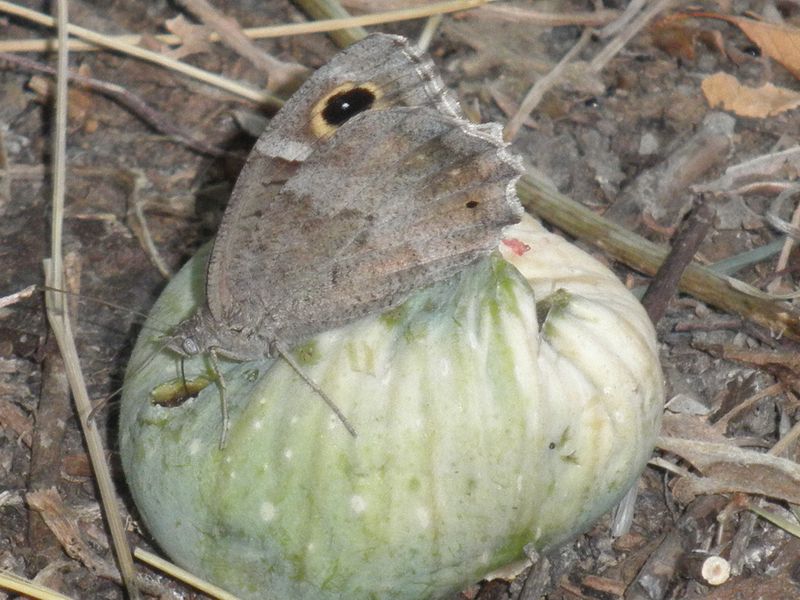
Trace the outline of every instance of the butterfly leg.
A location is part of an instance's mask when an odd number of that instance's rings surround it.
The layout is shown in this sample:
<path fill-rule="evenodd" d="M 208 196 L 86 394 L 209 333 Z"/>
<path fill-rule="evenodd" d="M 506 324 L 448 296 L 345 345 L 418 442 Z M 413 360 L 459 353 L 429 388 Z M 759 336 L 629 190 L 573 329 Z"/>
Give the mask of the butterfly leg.
<path fill-rule="evenodd" d="M 230 425 L 226 392 L 226 383 L 219 365 L 217 353 L 215 349 L 209 349 L 208 354 L 216 377 L 220 392 L 221 407 L 222 415 L 222 430 L 219 449 L 224 449 L 227 443 L 227 437 Z"/>
<path fill-rule="evenodd" d="M 338 406 L 332 400 L 305 372 L 290 353 L 289 349 L 281 342 L 275 341 L 272 345 L 277 354 L 281 356 L 309 387 L 317 393 L 338 418 L 350 434 L 355 438 L 357 434 L 355 429 Z"/>

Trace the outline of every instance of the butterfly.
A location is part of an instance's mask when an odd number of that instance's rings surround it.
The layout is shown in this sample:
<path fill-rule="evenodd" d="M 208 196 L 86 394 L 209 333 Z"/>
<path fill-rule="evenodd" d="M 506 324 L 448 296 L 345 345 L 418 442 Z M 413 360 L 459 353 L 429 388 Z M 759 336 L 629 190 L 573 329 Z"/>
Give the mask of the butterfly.
<path fill-rule="evenodd" d="M 335 405 L 302 371 L 291 355 L 291 348 L 316 334 L 399 305 L 415 291 L 452 276 L 497 248 L 503 228 L 519 221 L 523 211 L 514 191 L 522 166 L 503 141 L 499 124 L 476 125 L 466 119 L 429 59 L 400 36 L 373 34 L 334 56 L 330 62 L 315 72 L 283 106 L 257 141 L 235 185 L 208 260 L 204 304 L 167 337 L 167 347 L 185 357 L 207 352 L 218 375 L 217 355 L 242 362 L 280 355 L 325 399 L 351 433 L 356 433 Z M 224 380 L 220 377 L 225 422 Z"/>

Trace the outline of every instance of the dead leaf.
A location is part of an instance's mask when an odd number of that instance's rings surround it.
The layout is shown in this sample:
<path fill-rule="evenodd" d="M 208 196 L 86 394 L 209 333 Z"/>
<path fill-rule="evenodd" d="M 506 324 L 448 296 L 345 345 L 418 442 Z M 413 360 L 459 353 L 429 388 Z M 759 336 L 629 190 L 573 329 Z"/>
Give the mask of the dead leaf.
<path fill-rule="evenodd" d="M 672 492 L 683 502 L 688 502 L 696 496 L 702 494 L 741 492 L 764 495 L 794 503 L 800 503 L 800 465 L 793 461 L 768 454 L 723 443 L 713 443 L 663 436 L 658 439 L 657 447 L 677 455 L 690 463 L 704 475 L 704 477 L 691 476 L 681 478 L 676 484 Z"/>
<path fill-rule="evenodd" d="M 693 415 L 677 414 L 666 412 L 662 418 L 662 434 L 669 436 L 678 436 L 682 439 L 721 443 L 725 443 L 728 441 L 726 437 L 707 422 L 706 419 Z"/>
<path fill-rule="evenodd" d="M 209 29 L 203 25 L 198 25 L 190 22 L 182 14 L 175 17 L 164 22 L 167 30 L 181 38 L 181 44 L 166 53 L 174 58 L 179 59 L 192 55 L 211 51 L 211 47 L 208 41 L 209 37 Z"/>
<path fill-rule="evenodd" d="M 708 102 L 711 107 L 720 106 L 724 109 L 745 117 L 762 118 L 773 116 L 800 106 L 800 93 L 768 83 L 756 88 L 743 85 L 734 76 L 720 72 L 705 78 L 702 83 L 702 89 Z"/>
<path fill-rule="evenodd" d="M 687 13 L 691 16 L 722 20 L 735 25 L 752 41 L 759 46 L 763 54 L 768 56 L 782 65 L 796 77 L 800 80 L 800 29 L 787 25 L 769 23 L 748 18 L 725 15 L 717 13 Z"/>
<path fill-rule="evenodd" d="M 763 154 L 727 168 L 723 176 L 709 183 L 695 186 L 691 189 L 696 193 L 708 193 L 717 194 L 726 192 L 754 181 L 773 179 L 785 179 L 792 180 L 800 177 L 800 146 L 793 147 L 773 153 Z"/>
<path fill-rule="evenodd" d="M 800 79 L 800 29 L 784 25 L 768 23 L 745 18 L 732 18 L 731 22 L 737 25 L 747 37 L 760 47 L 762 53 L 779 62 L 797 78 Z"/>
<path fill-rule="evenodd" d="M 782 471 L 763 466 L 754 469 L 746 465 L 738 465 L 730 463 L 716 465 L 708 470 L 708 475 L 701 477 L 693 475 L 682 477 L 676 481 L 671 491 L 675 498 L 682 504 L 687 504 L 700 495 L 727 494 L 739 492 L 748 494 L 763 495 L 794 503 L 800 498 L 800 488 L 797 481 L 785 480 Z"/>
<path fill-rule="evenodd" d="M 725 46 L 721 32 L 713 29 L 703 29 L 686 21 L 691 15 L 684 13 L 677 13 L 664 16 L 648 28 L 654 45 L 671 56 L 687 61 L 693 61 L 695 57 L 695 48 L 698 41 L 712 50 L 715 50 L 725 57 L 726 53 Z"/>
<path fill-rule="evenodd" d="M 98 124 L 94 116 L 97 112 L 95 104 L 95 98 L 93 94 L 79 87 L 69 86 L 68 91 L 68 105 L 67 109 L 70 129 L 81 128 L 87 133 L 92 133 L 97 130 Z M 30 90 L 37 94 L 37 101 L 44 104 L 51 101 L 55 88 L 55 82 L 42 76 L 35 75 L 30 78 L 27 85 Z"/>
<path fill-rule="evenodd" d="M 723 57 L 727 55 L 725 48 L 725 44 L 723 36 L 721 32 L 716 30 L 710 29 L 712 30 L 702 30 L 698 36 L 698 40 L 705 44 L 709 49 L 717 51 Z"/>
<path fill-rule="evenodd" d="M 120 581 L 119 573 L 115 567 L 96 552 L 85 539 L 79 527 L 79 520 L 73 509 L 65 505 L 58 492 L 54 487 L 30 492 L 26 494 L 26 500 L 30 508 L 39 513 L 47 526 L 60 542 L 64 551 L 72 558 L 81 562 L 95 574 L 105 578 Z"/>
<path fill-rule="evenodd" d="M 0 399 L 0 426 L 14 432 L 26 446 L 31 447 L 31 438 L 33 427 L 33 420 L 26 415 L 17 405 L 5 399 Z"/>
<path fill-rule="evenodd" d="M 685 22 L 677 22 L 673 19 L 663 19 L 652 25 L 650 29 L 654 45 L 671 56 L 680 58 L 686 61 L 693 61 L 695 57 L 695 44 L 700 32 L 699 28 L 687 25 Z"/>

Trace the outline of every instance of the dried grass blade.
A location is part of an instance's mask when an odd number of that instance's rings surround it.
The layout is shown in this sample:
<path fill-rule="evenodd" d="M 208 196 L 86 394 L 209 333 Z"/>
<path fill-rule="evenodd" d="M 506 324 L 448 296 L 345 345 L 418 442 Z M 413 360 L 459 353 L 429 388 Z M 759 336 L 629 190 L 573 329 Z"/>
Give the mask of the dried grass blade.
<path fill-rule="evenodd" d="M 130 598 L 136 600 L 140 597 L 136 583 L 132 557 L 128 547 L 125 532 L 99 432 L 94 422 L 88 419 L 91 407 L 79 363 L 64 296 L 50 291 L 45 295 L 48 318 L 64 360 L 68 379 L 70 383 L 103 503 L 122 576 Z M 56 91 L 56 119 L 53 155 L 53 205 L 51 231 L 52 259 L 45 261 L 46 282 L 50 287 L 63 288 L 62 236 L 66 172 L 66 137 L 68 68 L 68 49 L 66 44 L 68 25 L 68 0 L 61 0 L 56 4 L 58 17 L 57 33 L 61 41 L 57 64 Z"/>

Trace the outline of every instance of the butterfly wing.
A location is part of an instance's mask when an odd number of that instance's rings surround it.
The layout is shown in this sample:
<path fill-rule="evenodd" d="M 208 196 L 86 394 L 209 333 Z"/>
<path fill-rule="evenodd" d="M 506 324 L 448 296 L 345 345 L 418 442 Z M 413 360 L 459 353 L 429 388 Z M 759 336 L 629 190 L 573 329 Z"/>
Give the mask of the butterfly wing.
<path fill-rule="evenodd" d="M 240 246 L 242 235 L 238 232 L 254 220 L 262 218 L 263 212 L 288 179 L 295 173 L 299 165 L 353 116 L 366 111 L 381 110 L 396 106 L 430 106 L 453 118 L 461 115 L 457 102 L 450 96 L 429 57 L 416 51 L 402 37 L 383 34 L 373 34 L 334 56 L 329 63 L 317 70 L 285 104 L 256 143 L 236 184 L 216 238 L 207 273 L 207 305 L 214 321 L 225 323 L 235 305 L 238 292 L 230 287 L 231 280 L 227 275 L 232 256 L 242 250 Z"/>
<path fill-rule="evenodd" d="M 269 127 L 256 143 L 254 152 L 269 157 L 301 162 L 309 155 L 318 141 L 325 139 L 352 116 L 366 110 L 379 110 L 396 106 L 431 106 L 450 116 L 457 117 L 463 116 L 458 103 L 445 87 L 430 58 L 409 45 L 405 37 L 383 34 L 372 34 L 337 54 L 325 65 L 319 69 L 297 90 L 273 119 Z"/>
<path fill-rule="evenodd" d="M 519 220 L 522 210 L 512 188 L 521 171 L 517 160 L 509 155 L 496 126 L 475 126 L 426 106 L 365 112 L 351 119 L 301 165 L 270 202 L 255 194 L 239 198 L 242 219 L 235 230 L 226 232 L 230 237 L 225 257 L 216 256 L 217 284 L 226 289 L 243 327 L 263 328 L 266 338 L 295 343 L 311 335 L 401 303 L 412 291 L 448 277 L 497 247 L 503 227 Z"/>

